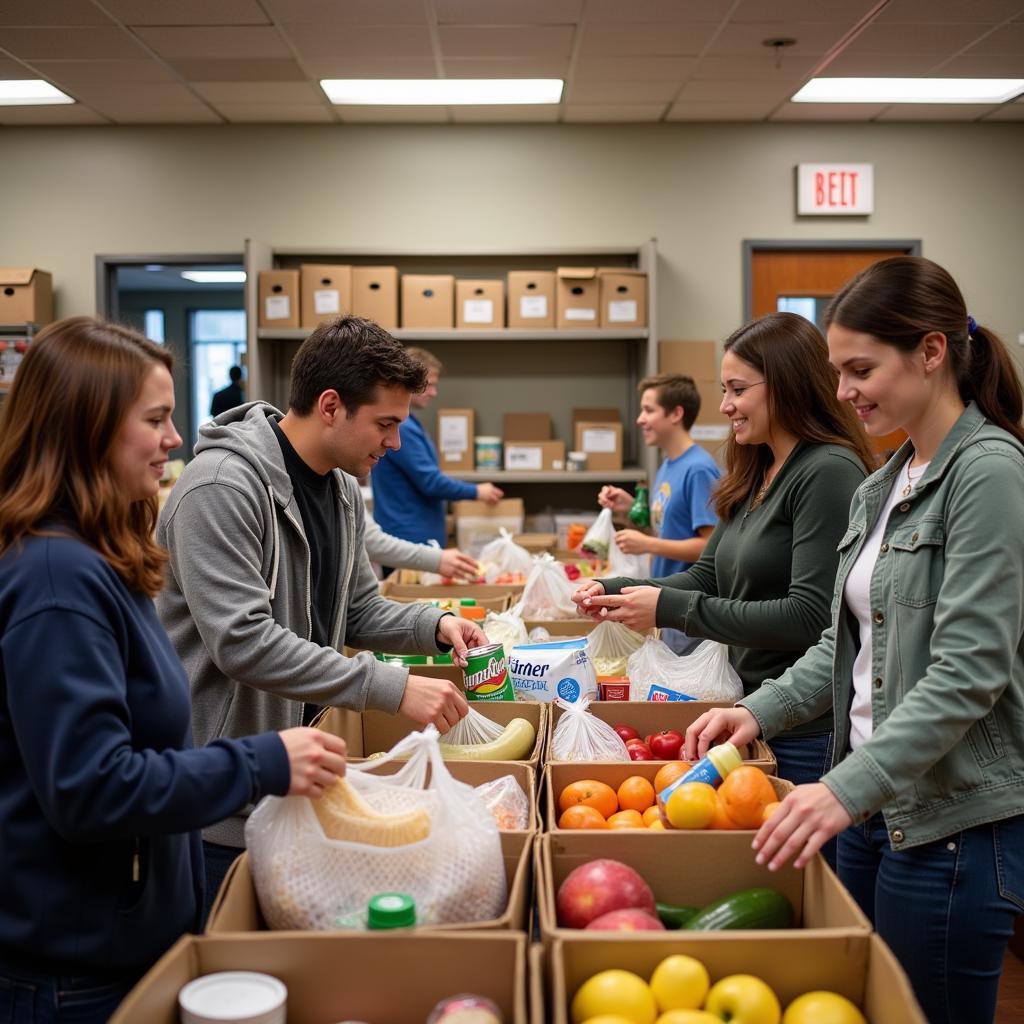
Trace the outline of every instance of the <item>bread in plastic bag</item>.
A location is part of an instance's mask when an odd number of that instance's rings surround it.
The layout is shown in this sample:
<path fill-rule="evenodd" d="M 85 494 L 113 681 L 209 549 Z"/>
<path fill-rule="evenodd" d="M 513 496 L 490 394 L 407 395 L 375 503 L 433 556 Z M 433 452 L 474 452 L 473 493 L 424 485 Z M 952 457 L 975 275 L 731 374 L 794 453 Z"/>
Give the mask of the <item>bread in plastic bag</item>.
<path fill-rule="evenodd" d="M 452 779 L 439 750 L 437 729 L 430 726 L 406 736 L 381 759 L 347 766 L 345 784 L 358 795 L 363 810 L 354 802 L 345 808 L 359 820 L 352 832 L 345 833 L 352 824 L 339 815 L 334 823 L 350 838 L 328 838 L 310 799 L 296 796 L 263 798 L 248 819 L 245 832 L 253 878 L 262 913 L 271 929 L 331 930 L 339 920 L 363 914 L 371 896 L 383 892 L 406 892 L 414 898 L 419 925 L 492 920 L 503 912 L 507 901 L 507 886 L 499 831 L 494 818 L 472 787 Z M 408 757 L 408 761 L 392 776 L 374 775 L 379 765 Z M 422 812 L 429 816 L 429 834 L 422 838 Z M 387 846 L 365 840 L 370 836 L 387 839 Z M 409 816 L 405 826 L 395 816 Z"/>
<path fill-rule="evenodd" d="M 590 700 L 585 697 L 571 704 L 557 697 L 554 702 L 563 710 L 552 736 L 551 758 L 558 761 L 629 761 L 629 754 L 624 742 L 610 725 L 588 711 Z"/>
<path fill-rule="evenodd" d="M 614 540 L 615 529 L 612 520 L 612 509 L 604 508 L 587 531 L 580 545 L 580 551 L 585 554 L 590 554 L 602 559 L 608 559 L 611 551 L 615 547 Z"/>
<path fill-rule="evenodd" d="M 646 638 L 640 648 L 628 659 L 627 672 L 630 682 L 630 701 L 660 701 L 693 700 L 733 703 L 743 696 L 742 682 L 728 660 L 728 649 L 725 645 L 706 639 L 688 655 L 677 656 L 665 643 L 653 638 Z"/>
<path fill-rule="evenodd" d="M 497 613 L 488 611 L 481 625 L 482 630 L 490 643 L 502 643 L 506 659 L 515 645 L 528 642 L 528 632 L 522 618 L 513 611 Z"/>
<path fill-rule="evenodd" d="M 491 813 L 501 831 L 518 830 L 526 830 L 529 823 L 529 798 L 513 775 L 505 775 L 476 786 L 475 791 Z"/>
<path fill-rule="evenodd" d="M 487 583 L 494 583 L 497 577 L 507 575 L 520 575 L 525 579 L 532 567 L 532 557 L 528 551 L 514 542 L 512 533 L 502 526 L 499 530 L 499 537 L 485 544 L 477 558 L 484 567 L 484 577 Z"/>
<path fill-rule="evenodd" d="M 511 611 L 523 619 L 561 619 L 578 617 L 577 607 L 571 598 L 576 586 L 568 580 L 562 564 L 554 559 L 550 554 L 545 553 L 533 558 L 533 565 L 525 583 L 522 596 Z"/>
<path fill-rule="evenodd" d="M 603 620 L 597 624 L 588 636 L 589 655 L 598 676 L 626 676 L 628 658 L 643 644 L 644 636 L 622 623 L 608 620 Z"/>

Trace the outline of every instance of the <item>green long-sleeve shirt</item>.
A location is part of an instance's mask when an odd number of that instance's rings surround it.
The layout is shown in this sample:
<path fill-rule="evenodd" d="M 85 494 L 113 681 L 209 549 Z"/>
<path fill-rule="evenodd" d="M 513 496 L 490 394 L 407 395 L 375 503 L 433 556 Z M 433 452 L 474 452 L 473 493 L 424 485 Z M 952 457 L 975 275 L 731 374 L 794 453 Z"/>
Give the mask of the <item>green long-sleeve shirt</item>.
<path fill-rule="evenodd" d="M 750 510 L 751 494 L 730 519 L 719 521 L 699 561 L 687 571 L 659 580 L 603 579 L 606 593 L 619 593 L 625 585 L 655 585 L 661 588 L 656 611 L 656 625 L 678 629 L 690 636 L 715 640 L 730 645 L 730 658 L 743 683 L 745 696 L 758 688 L 763 680 L 777 678 L 817 642 L 830 620 L 830 607 L 838 561 L 837 546 L 845 531 L 851 498 L 867 472 L 855 454 L 842 446 L 800 443 L 788 458 L 759 506 Z M 813 735 L 832 731 L 831 712 L 782 735 Z"/>

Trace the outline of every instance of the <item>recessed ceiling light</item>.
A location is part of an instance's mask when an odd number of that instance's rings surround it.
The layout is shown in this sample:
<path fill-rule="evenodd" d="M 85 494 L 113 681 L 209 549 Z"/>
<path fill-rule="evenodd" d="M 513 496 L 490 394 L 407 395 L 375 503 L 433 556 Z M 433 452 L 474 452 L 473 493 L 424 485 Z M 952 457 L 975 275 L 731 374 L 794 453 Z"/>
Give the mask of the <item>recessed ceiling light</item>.
<path fill-rule="evenodd" d="M 560 79 L 325 79 L 319 83 L 332 103 L 354 105 L 436 105 L 553 104 L 559 102 L 564 82 Z"/>
<path fill-rule="evenodd" d="M 42 79 L 20 79 L 18 80 L 0 80 L 0 105 L 29 105 L 74 104 L 75 100 Z"/>
<path fill-rule="evenodd" d="M 246 279 L 246 272 L 242 270 L 186 270 L 181 272 L 181 278 L 197 283 L 244 283 Z"/>
<path fill-rule="evenodd" d="M 990 104 L 1006 102 L 1024 91 L 1024 79 L 905 78 L 814 78 L 792 97 L 792 102 L 819 103 L 959 103 Z"/>
<path fill-rule="evenodd" d="M 162 264 L 145 264 L 143 269 L 148 272 L 161 272 L 164 268 Z"/>

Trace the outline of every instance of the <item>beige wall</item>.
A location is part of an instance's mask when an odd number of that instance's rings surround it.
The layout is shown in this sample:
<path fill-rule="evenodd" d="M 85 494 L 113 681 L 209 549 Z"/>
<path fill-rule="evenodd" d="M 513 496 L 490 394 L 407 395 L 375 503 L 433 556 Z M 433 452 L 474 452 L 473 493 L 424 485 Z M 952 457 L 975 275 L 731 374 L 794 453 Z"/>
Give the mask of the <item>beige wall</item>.
<path fill-rule="evenodd" d="M 472 126 L 277 126 L 0 129 L 0 265 L 35 264 L 54 271 L 60 315 L 94 309 L 94 253 L 239 251 L 247 236 L 280 245 L 412 246 L 419 247 L 577 245 L 638 242 L 653 235 L 659 240 L 659 334 L 664 338 L 722 338 L 742 317 L 741 240 L 745 238 L 921 238 L 925 254 L 949 266 L 964 288 L 972 313 L 1014 342 L 1024 327 L 1024 178 L 1024 125 L 888 125 Z M 798 161 L 871 161 L 875 166 L 877 211 L 870 219 L 795 219 L 792 169 Z"/>

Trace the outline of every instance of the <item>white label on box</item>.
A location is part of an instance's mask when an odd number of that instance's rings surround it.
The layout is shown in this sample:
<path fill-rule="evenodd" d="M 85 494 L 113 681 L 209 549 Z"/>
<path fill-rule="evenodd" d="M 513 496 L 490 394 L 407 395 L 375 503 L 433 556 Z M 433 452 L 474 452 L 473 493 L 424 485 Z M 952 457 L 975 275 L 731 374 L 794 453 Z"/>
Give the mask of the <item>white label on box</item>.
<path fill-rule="evenodd" d="M 637 320 L 637 302 L 634 298 L 627 300 L 617 300 L 609 301 L 608 306 L 608 323 L 634 322 Z"/>
<path fill-rule="evenodd" d="M 616 430 L 604 428 L 585 428 L 582 433 L 582 451 L 589 453 L 615 453 L 617 446 L 618 434 Z"/>
<path fill-rule="evenodd" d="M 467 451 L 469 447 L 468 422 L 466 416 L 439 416 L 439 446 L 448 458 L 458 458 L 459 454 Z"/>
<path fill-rule="evenodd" d="M 727 425 L 700 425 L 694 424 L 689 431 L 691 438 L 695 441 L 709 441 L 724 440 L 729 436 L 731 428 Z"/>
<path fill-rule="evenodd" d="M 548 302 L 546 296 L 541 295 L 539 296 L 524 296 L 520 297 L 520 317 L 523 319 L 536 318 L 545 318 L 548 314 Z"/>
<path fill-rule="evenodd" d="M 505 469 L 510 470 L 539 470 L 543 469 L 542 448 L 535 446 L 528 446 L 506 445 L 505 454 Z"/>
<path fill-rule="evenodd" d="M 463 322 L 468 323 L 480 323 L 491 324 L 494 319 L 493 311 L 494 303 L 489 299 L 472 299 L 463 301 Z"/>
<path fill-rule="evenodd" d="M 290 298 L 286 295 L 279 296 L 267 296 L 265 300 L 265 320 L 284 319 L 290 318 Z"/>
<path fill-rule="evenodd" d="M 323 314 L 340 313 L 340 294 L 338 290 L 334 289 L 314 290 L 314 312 L 319 315 Z"/>
<path fill-rule="evenodd" d="M 564 319 L 572 321 L 595 321 L 597 318 L 597 310 L 590 308 L 569 308 L 564 311 Z"/>

